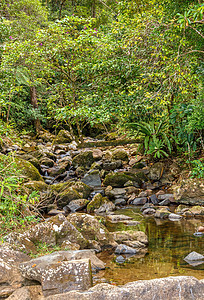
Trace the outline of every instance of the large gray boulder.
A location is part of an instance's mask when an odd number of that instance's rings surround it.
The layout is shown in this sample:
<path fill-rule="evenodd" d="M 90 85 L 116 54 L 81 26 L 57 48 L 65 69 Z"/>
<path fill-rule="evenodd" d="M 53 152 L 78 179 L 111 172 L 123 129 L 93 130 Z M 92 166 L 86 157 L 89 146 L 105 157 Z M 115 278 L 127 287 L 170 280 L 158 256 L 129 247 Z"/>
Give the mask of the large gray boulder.
<path fill-rule="evenodd" d="M 19 268 L 22 275 L 24 278 L 35 280 L 41 283 L 44 296 L 63 293 L 67 292 L 71 290 L 86 290 L 92 286 L 92 281 L 91 264 L 89 259 L 82 259 L 78 260 L 66 261 L 61 260 L 62 256 L 59 254 L 54 258 L 48 255 L 31 261 L 20 264 Z"/>
<path fill-rule="evenodd" d="M 179 276 L 177 277 L 171 277 L 140 281 L 132 282 L 120 287 L 115 286 L 104 283 L 95 286 L 87 291 L 83 292 L 74 291 L 67 293 L 63 295 L 57 295 L 48 297 L 47 300 L 97 300 L 103 300 L 101 299 L 110 300 L 150 300 L 154 299 L 159 300 L 188 300 L 186 299 L 202 300 L 204 293 L 204 282 L 197 279 L 193 277 L 187 276 Z"/>

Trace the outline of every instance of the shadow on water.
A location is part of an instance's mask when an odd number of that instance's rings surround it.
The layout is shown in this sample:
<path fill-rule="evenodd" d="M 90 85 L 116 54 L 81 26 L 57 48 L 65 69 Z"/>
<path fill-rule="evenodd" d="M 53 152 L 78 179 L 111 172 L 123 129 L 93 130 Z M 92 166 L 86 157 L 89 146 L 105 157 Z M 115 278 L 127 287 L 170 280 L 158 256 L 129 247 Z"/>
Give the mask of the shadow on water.
<path fill-rule="evenodd" d="M 127 226 L 121 223 L 117 223 L 115 224 L 108 222 L 107 225 L 109 231 L 134 230 L 142 230 L 147 234 L 149 242 L 147 254 L 138 257 L 134 256 L 125 261 L 122 265 L 115 262 L 116 256 L 114 253 L 103 252 L 99 254 L 99 258 L 105 262 L 107 267 L 106 270 L 98 272 L 99 277 L 98 282 L 101 282 L 101 277 L 105 278 L 109 282 L 113 282 L 117 284 L 124 284 L 131 281 L 152 279 L 170 276 L 193 276 L 199 279 L 204 279 L 204 263 L 197 266 L 191 266 L 183 260 L 186 255 L 193 251 L 204 254 L 204 236 L 193 236 L 197 228 L 201 225 L 203 220 L 197 219 L 192 219 L 177 221 L 173 222 L 173 221 L 150 218 L 141 218 L 141 216 L 134 214 L 138 212 L 135 208 L 125 209 L 115 212 L 118 214 L 123 214 L 128 215 L 134 218 L 134 220 L 140 221 L 140 224 L 136 226 Z"/>

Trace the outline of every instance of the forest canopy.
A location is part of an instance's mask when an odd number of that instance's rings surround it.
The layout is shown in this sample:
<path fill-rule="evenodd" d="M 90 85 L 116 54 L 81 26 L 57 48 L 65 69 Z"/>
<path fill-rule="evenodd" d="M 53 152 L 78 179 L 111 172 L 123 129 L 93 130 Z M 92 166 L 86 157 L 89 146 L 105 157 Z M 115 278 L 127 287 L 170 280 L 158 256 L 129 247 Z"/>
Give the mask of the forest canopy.
<path fill-rule="evenodd" d="M 2 121 L 12 124 L 20 131 L 39 131 L 43 128 L 52 131 L 66 128 L 80 137 L 87 132 L 97 133 L 110 131 L 114 129 L 131 134 L 139 133 L 146 136 L 145 145 L 146 153 L 154 153 L 159 149 L 160 156 L 165 156 L 175 150 L 176 153 L 202 151 L 203 147 L 204 113 L 204 90 L 203 86 L 204 74 L 204 42 L 204 5 L 202 1 L 139 0 L 135 1 L 125 0 L 118 1 L 112 0 L 11 0 L 2 0 L 0 4 L 0 116 Z"/>

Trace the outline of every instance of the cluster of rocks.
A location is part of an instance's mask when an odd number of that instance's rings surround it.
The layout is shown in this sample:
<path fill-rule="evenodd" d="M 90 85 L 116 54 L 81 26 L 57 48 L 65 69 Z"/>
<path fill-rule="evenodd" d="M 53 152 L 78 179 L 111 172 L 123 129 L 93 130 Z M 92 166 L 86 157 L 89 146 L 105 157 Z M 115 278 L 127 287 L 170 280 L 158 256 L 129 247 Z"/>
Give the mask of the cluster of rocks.
<path fill-rule="evenodd" d="M 92 273 L 105 268 L 105 264 L 94 254 L 105 249 L 112 249 L 117 254 L 135 254 L 147 252 L 148 239 L 144 232 L 138 231 L 125 231 L 110 233 L 102 223 L 100 218 L 95 217 L 88 214 L 74 213 L 67 216 L 60 214 L 50 218 L 43 222 L 36 225 L 22 233 L 13 232 L 3 237 L 3 243 L 0 247 L 0 284 L 1 286 L 0 297 L 7 297 L 19 288 L 23 286 L 31 286 L 37 283 L 41 285 L 42 292 L 44 296 L 62 293 L 72 290 L 86 290 L 92 286 Z M 32 260 L 27 254 L 35 255 L 39 254 L 39 247 L 42 245 L 51 251 L 58 246 L 62 250 Z"/>

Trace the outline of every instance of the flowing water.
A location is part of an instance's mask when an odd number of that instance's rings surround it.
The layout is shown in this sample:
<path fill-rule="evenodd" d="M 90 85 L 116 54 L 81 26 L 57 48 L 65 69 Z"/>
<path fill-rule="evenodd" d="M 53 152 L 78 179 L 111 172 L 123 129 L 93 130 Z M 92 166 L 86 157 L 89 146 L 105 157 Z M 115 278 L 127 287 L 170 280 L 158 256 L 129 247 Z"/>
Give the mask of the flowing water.
<path fill-rule="evenodd" d="M 106 270 L 100 271 L 95 278 L 95 283 L 105 281 L 114 283 L 118 285 L 133 281 L 151 279 L 172 276 L 193 276 L 199 279 L 204 279 L 204 263 L 197 266 L 193 266 L 184 261 L 184 257 L 193 251 L 195 251 L 204 255 L 204 236 L 195 236 L 194 234 L 199 226 L 203 224 L 203 220 L 199 219 L 191 219 L 178 221 L 174 221 L 155 219 L 150 217 L 144 218 L 136 214 L 138 210 L 133 208 L 118 210 L 115 214 L 124 214 L 134 218 L 134 220 L 140 221 L 140 224 L 136 226 L 127 226 L 122 223 L 107 223 L 107 227 L 109 231 L 129 230 L 142 230 L 147 234 L 149 242 L 147 254 L 137 256 L 133 256 L 125 261 L 125 263 L 118 263 L 115 261 L 117 256 L 113 253 L 107 252 L 102 252 L 97 256 L 104 261 L 107 267 Z"/>

